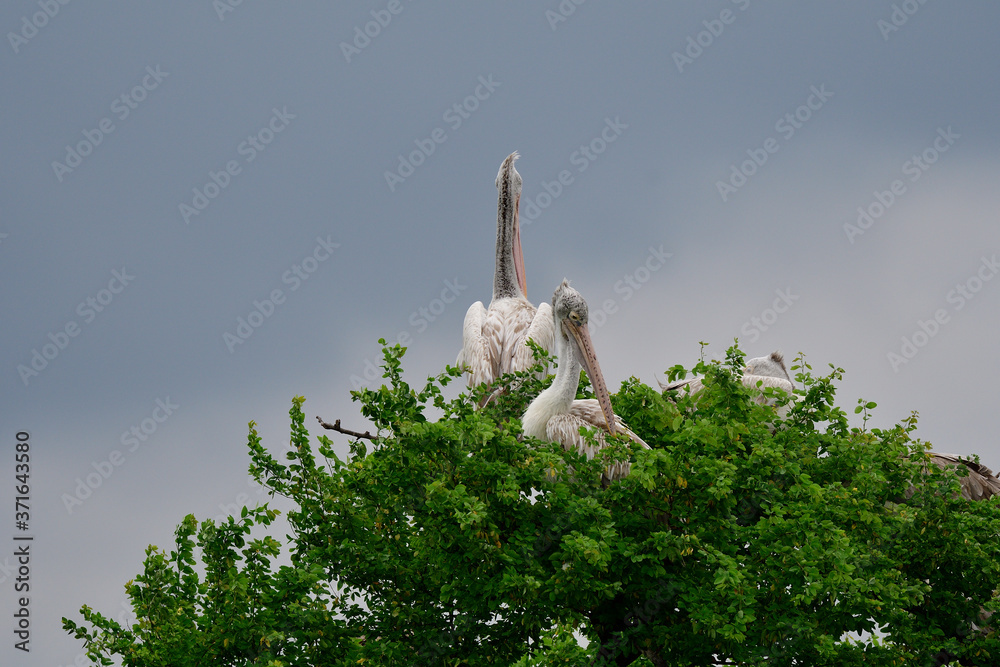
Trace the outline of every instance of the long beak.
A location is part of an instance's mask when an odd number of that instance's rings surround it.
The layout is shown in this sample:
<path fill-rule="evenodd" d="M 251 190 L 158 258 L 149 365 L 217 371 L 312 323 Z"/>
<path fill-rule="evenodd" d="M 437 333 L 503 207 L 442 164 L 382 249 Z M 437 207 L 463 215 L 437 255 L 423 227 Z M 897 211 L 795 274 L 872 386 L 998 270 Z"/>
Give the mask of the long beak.
<path fill-rule="evenodd" d="M 514 218 L 513 259 L 515 276 L 523 296 L 527 298 L 526 277 L 523 256 L 519 232 L 519 205 L 520 195 L 514 205 Z"/>
<path fill-rule="evenodd" d="M 514 166 L 519 154 L 515 151 L 504 160 L 497 175 L 498 201 L 498 226 L 496 268 L 494 279 L 494 297 L 508 297 L 517 296 L 514 292 L 519 291 L 522 297 L 526 297 L 526 281 L 520 235 L 519 212 L 521 179 Z"/>
<path fill-rule="evenodd" d="M 603 412 L 609 433 L 613 434 L 617 433 L 616 424 L 608 390 L 595 353 L 587 326 L 579 326 L 573 323 L 568 319 L 564 319 L 563 324 L 566 330 L 570 332 L 572 341 L 591 382 L 596 397 Z"/>

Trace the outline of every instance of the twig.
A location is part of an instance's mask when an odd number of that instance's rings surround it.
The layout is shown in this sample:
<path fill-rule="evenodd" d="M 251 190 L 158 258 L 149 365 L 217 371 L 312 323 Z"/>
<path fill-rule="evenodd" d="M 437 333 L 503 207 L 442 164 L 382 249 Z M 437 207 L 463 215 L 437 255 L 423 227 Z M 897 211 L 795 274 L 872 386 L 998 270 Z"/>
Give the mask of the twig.
<path fill-rule="evenodd" d="M 365 438 L 374 441 L 378 439 L 367 430 L 363 433 L 358 432 L 340 427 L 341 420 L 337 419 L 332 425 L 324 421 L 321 417 L 317 416 L 318 422 L 326 429 L 334 430 L 341 433 L 358 438 Z"/>

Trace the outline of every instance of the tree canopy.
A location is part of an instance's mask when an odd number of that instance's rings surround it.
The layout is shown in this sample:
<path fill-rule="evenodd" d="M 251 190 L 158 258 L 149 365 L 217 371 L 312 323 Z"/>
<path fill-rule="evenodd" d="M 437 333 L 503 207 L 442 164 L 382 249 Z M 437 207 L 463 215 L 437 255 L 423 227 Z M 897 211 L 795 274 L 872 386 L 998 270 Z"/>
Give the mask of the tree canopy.
<path fill-rule="evenodd" d="M 264 505 L 217 524 L 187 516 L 178 528 L 172 552 L 149 547 L 143 572 L 125 586 L 138 620 L 127 628 L 85 605 L 82 624 L 63 619 L 97 664 L 154 665 L 671 665 L 980 665 L 1000 663 L 1000 642 L 988 615 L 1000 608 L 1000 513 L 996 499 L 972 503 L 959 497 L 956 473 L 927 465 L 927 444 L 915 438 L 916 413 L 888 429 L 867 428 L 874 402 L 859 400 L 860 428 L 835 401 L 839 367 L 818 378 L 800 356 L 795 380 L 803 387 L 784 421 L 739 381 L 744 355 L 734 346 L 722 361 L 695 365 L 706 386 L 698 397 L 665 394 L 630 378 L 612 398 L 615 410 L 653 449 L 645 451 L 618 437 L 592 461 L 552 443 L 520 437 L 519 415 L 544 385 L 528 371 L 502 378 L 506 391 L 478 409 L 485 387 L 448 400 L 442 389 L 461 374 L 454 367 L 415 390 L 401 377 L 404 348 L 384 346 L 384 385 L 351 393 L 373 425 L 373 440 L 352 439 L 346 461 L 338 457 L 327 435 L 311 440 L 300 396 L 292 399 L 290 452 L 280 461 L 265 449 L 252 421 L 249 430 L 250 473 L 273 493 L 293 501 L 284 561 L 280 566 L 281 543 L 266 533 L 277 512 Z M 630 476 L 603 486 L 600 472 L 611 461 L 632 459 Z"/>

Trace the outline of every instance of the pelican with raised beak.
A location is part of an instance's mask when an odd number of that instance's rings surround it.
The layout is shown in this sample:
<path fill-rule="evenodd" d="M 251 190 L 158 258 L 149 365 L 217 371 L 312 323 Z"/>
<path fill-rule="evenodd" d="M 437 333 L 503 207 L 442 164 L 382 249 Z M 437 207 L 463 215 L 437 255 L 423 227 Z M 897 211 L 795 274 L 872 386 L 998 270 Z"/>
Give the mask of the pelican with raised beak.
<path fill-rule="evenodd" d="M 497 176 L 498 199 L 496 259 L 492 300 L 487 310 L 480 300 L 471 305 L 465 317 L 463 329 L 463 346 L 458 356 L 457 365 L 469 374 L 469 386 L 474 387 L 484 383 L 491 383 L 503 374 L 521 371 L 534 364 L 533 352 L 525 343 L 529 338 L 546 350 L 552 352 L 554 332 L 551 310 L 547 303 L 536 308 L 527 299 L 524 265 L 519 232 L 519 201 L 523 182 L 514 165 L 519 156 L 516 150 L 504 160 Z"/>

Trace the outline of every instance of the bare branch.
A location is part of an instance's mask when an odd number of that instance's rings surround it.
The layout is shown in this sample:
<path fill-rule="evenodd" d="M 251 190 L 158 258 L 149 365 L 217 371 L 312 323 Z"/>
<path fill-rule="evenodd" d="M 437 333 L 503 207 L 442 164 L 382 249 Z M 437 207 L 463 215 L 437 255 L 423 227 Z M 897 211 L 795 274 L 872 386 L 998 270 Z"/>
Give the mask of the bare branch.
<path fill-rule="evenodd" d="M 363 433 L 358 432 L 347 429 L 341 427 L 341 420 L 337 419 L 333 424 L 326 423 L 321 417 L 317 416 L 317 420 L 325 429 L 334 430 L 341 433 L 358 438 L 365 438 L 374 441 L 378 439 L 367 430 Z"/>

